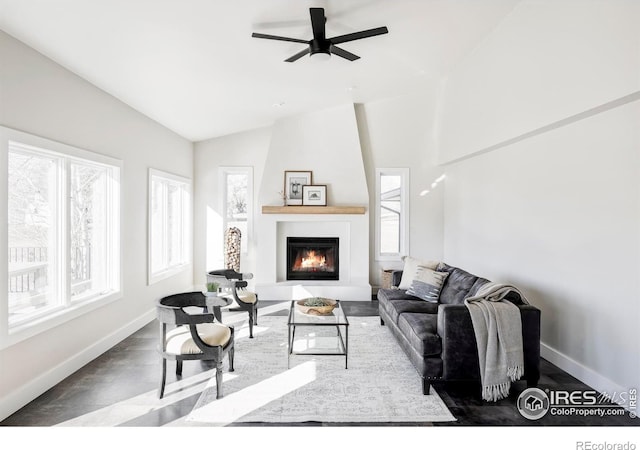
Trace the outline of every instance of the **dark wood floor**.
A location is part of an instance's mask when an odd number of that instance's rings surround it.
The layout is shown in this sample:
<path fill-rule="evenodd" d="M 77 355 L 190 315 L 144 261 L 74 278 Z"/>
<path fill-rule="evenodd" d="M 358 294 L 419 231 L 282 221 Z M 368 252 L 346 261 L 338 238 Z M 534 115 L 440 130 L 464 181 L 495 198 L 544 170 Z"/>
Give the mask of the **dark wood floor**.
<path fill-rule="evenodd" d="M 82 417 L 89 417 L 98 410 L 106 411 L 115 404 L 123 404 L 122 411 L 128 412 L 113 423 L 106 422 L 106 426 L 121 426 L 152 427 L 176 424 L 190 413 L 200 394 L 186 395 L 179 400 L 132 415 L 125 405 L 131 398 L 145 399 L 145 394 L 150 400 L 155 394 L 159 378 L 160 367 L 155 349 L 157 337 L 157 323 L 153 321 L 3 421 L 0 425 L 18 427 L 35 426 L 44 427 L 67 423 L 82 425 Z M 357 425 L 394 426 L 537 426 L 640 426 L 640 419 L 630 419 L 628 412 L 621 416 L 596 417 L 564 416 L 559 417 L 548 415 L 537 421 L 530 421 L 521 416 L 515 406 L 517 397 L 526 386 L 519 382 L 514 384 L 511 396 L 496 403 L 488 403 L 481 400 L 476 386 L 446 384 L 436 386 L 436 390 L 456 418 L 457 422 L 389 424 L 379 423 Z M 544 359 L 541 366 L 542 375 L 538 386 L 543 389 L 558 390 L 586 390 L 590 388 Z M 377 300 L 359 302 L 344 302 L 345 313 L 352 316 L 378 316 Z M 208 363 L 193 362 L 184 366 L 183 379 L 200 374 L 212 368 Z M 306 423 L 301 426 L 355 426 L 355 424 Z M 268 311 L 268 307 L 282 302 L 261 302 L 261 311 Z M 269 313 L 273 315 L 285 315 L 287 310 L 283 309 Z M 176 382 L 175 375 L 169 371 L 168 383 Z M 279 424 L 276 426 L 300 426 L 301 424 Z M 269 426 L 269 424 L 253 424 L 250 426 Z"/>

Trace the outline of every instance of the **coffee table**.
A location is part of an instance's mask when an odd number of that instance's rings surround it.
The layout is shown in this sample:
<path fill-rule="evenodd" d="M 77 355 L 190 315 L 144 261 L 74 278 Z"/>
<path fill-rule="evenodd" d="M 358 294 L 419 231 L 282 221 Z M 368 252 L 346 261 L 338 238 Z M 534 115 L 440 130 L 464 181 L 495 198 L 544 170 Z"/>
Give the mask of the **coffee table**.
<path fill-rule="evenodd" d="M 349 322 L 339 300 L 336 300 L 336 307 L 329 315 L 312 315 L 301 312 L 295 305 L 296 301 L 291 301 L 288 319 L 288 369 L 290 365 L 291 355 L 312 355 L 345 356 L 345 369 L 348 369 L 348 330 Z M 298 339 L 296 343 L 296 328 L 306 328 L 307 334 L 298 333 Z M 336 334 L 331 333 L 333 327 Z"/>

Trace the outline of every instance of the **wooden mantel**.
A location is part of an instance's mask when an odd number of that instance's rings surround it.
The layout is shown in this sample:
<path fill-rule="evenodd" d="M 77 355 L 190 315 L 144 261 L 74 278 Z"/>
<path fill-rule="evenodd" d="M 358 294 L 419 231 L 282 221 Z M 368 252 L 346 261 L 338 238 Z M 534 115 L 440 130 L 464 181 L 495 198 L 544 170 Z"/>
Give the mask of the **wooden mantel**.
<path fill-rule="evenodd" d="M 366 211 L 366 207 L 362 206 L 276 206 L 264 205 L 262 208 L 262 214 L 364 214 Z"/>

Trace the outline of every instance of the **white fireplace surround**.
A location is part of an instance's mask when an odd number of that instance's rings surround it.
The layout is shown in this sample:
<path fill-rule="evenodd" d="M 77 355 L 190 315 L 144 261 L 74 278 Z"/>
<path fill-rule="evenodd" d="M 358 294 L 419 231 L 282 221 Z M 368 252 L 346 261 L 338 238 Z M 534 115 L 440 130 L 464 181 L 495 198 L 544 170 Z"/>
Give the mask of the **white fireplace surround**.
<path fill-rule="evenodd" d="M 367 300 L 371 298 L 371 287 L 368 280 L 368 234 L 360 231 L 368 225 L 368 214 L 358 215 L 299 215 L 291 216 L 284 214 L 270 216 L 267 220 L 263 215 L 263 226 L 270 228 L 275 238 L 267 242 L 261 248 L 260 278 L 256 280 L 256 290 L 261 300 L 294 300 L 312 296 L 320 296 L 346 300 Z M 286 240 L 287 236 L 300 237 L 339 237 L 339 256 L 340 264 L 338 281 L 312 280 L 286 280 Z"/>

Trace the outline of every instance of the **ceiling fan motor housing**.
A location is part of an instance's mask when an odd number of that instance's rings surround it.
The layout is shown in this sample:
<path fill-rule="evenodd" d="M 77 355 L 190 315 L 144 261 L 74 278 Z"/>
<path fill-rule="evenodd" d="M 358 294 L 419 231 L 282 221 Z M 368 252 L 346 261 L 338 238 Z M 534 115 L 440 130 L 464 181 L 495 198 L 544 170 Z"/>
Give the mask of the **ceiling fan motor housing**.
<path fill-rule="evenodd" d="M 330 49 L 330 42 L 327 40 L 322 40 L 314 39 L 309 42 L 310 52 L 311 55 L 322 53 L 331 54 Z"/>

